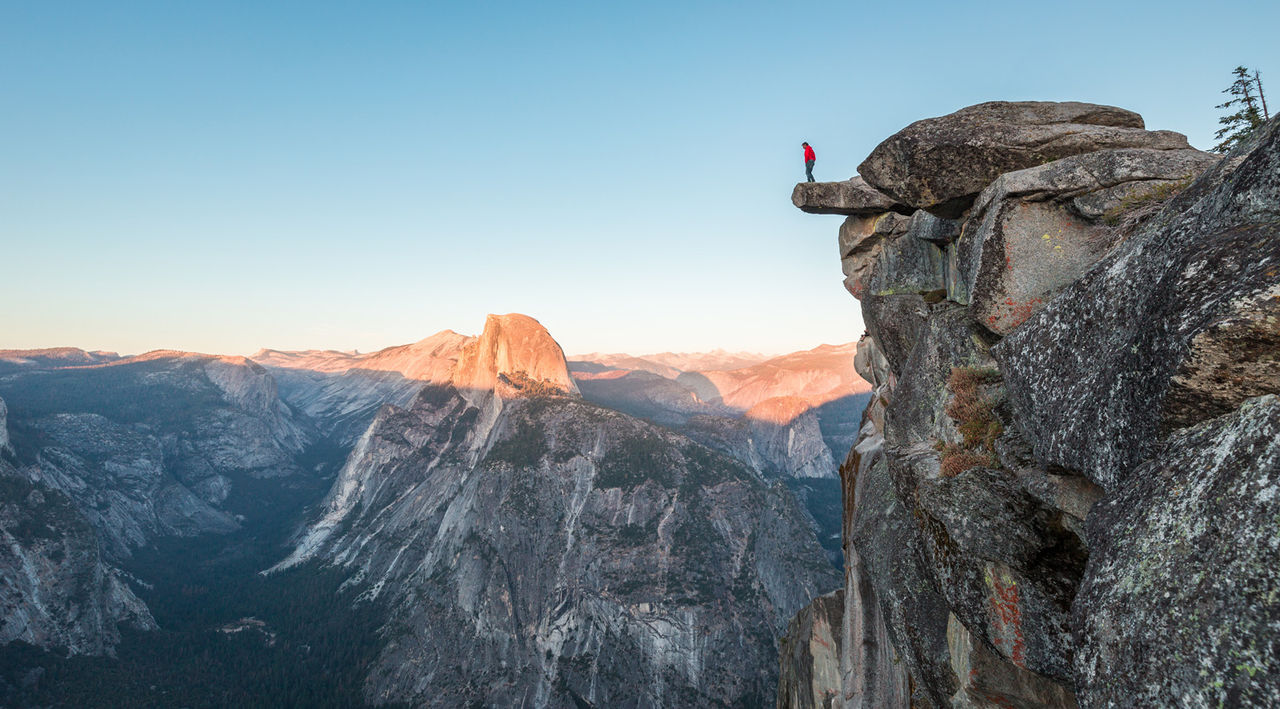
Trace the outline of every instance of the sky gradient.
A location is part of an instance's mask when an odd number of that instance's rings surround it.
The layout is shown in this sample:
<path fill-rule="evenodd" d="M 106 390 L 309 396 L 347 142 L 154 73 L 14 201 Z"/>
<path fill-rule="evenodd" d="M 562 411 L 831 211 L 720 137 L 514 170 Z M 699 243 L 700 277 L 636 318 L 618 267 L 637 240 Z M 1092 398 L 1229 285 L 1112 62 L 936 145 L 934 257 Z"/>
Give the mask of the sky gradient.
<path fill-rule="evenodd" d="M 791 187 L 803 174 L 800 141 L 815 145 L 818 179 L 848 179 L 876 143 L 912 121 L 987 100 L 1078 100 L 1117 105 L 1141 112 L 1150 128 L 1180 130 L 1199 148 L 1211 148 L 1222 91 L 1237 63 L 1260 69 L 1280 109 L 1280 3 L 805 3 L 700 2 L 56 3 L 0 1 L 0 263 L 0 349 L 67 345 L 132 353 L 157 348 L 247 354 L 260 347 L 370 349 L 417 340 L 445 328 L 476 334 L 488 312 L 524 312 L 541 320 L 568 352 L 731 349 L 782 352 L 856 339 L 863 329 L 857 303 L 843 290 L 835 243 L 840 218 L 804 215 L 790 205 Z"/>

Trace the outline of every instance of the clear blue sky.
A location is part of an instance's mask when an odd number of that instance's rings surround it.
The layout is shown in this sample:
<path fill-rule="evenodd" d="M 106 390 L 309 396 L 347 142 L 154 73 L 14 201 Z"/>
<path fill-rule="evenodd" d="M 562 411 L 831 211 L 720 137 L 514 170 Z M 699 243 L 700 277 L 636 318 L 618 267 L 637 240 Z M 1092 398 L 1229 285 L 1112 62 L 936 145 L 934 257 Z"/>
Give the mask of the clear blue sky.
<path fill-rule="evenodd" d="M 161 347 L 236 354 L 269 347 L 374 348 L 418 339 L 443 328 L 476 333 L 486 312 L 524 312 L 540 319 L 570 352 L 726 348 L 781 352 L 856 338 L 863 331 L 856 302 L 843 291 L 835 244 L 839 218 L 802 215 L 788 203 L 793 182 L 803 177 L 799 142 L 815 144 L 819 179 L 846 179 L 877 142 L 912 121 L 990 99 L 1084 100 L 1141 111 L 1150 127 L 1184 131 L 1198 147 L 1210 147 L 1222 90 L 1237 63 L 1260 68 L 1280 110 L 1280 3 L 658 2 L 312 2 L 0 2 L 0 348 L 66 345 L 134 352 Z"/>

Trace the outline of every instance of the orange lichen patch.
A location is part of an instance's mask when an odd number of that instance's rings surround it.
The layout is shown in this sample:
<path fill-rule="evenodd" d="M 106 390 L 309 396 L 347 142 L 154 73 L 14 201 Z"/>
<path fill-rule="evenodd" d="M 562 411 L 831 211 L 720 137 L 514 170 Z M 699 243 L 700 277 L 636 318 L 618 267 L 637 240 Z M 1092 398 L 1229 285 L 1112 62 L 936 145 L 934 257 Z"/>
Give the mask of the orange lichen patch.
<path fill-rule="evenodd" d="M 1025 669 L 1025 639 L 1023 634 L 1019 592 L 1017 582 L 1001 573 L 987 575 L 988 584 L 991 590 L 992 628 L 995 635 L 992 642 L 1015 664 Z"/>
<path fill-rule="evenodd" d="M 1036 297 L 1023 301 L 1018 301 L 1010 297 L 997 305 L 996 312 L 988 317 L 987 321 L 989 325 L 997 325 L 1002 324 L 1007 328 L 1015 327 L 1028 319 L 1044 302 L 1042 298 Z"/>

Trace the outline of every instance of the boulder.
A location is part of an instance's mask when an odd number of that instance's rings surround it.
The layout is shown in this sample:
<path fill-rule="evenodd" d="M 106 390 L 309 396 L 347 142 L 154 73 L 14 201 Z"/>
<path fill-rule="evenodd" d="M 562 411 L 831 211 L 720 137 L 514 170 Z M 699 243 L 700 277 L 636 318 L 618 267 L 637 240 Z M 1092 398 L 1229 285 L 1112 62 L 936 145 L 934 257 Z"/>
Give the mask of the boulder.
<path fill-rule="evenodd" d="M 912 209 L 896 203 L 886 195 L 870 186 L 860 177 L 855 176 L 849 180 L 833 182 L 798 182 L 793 190 L 792 203 L 804 212 L 815 214 L 836 214 L 850 216 L 868 216 L 895 210 L 908 215 Z"/>
<path fill-rule="evenodd" d="M 1165 205 L 1159 213 L 994 348 L 1017 420 L 1041 464 L 1076 470 L 1111 492 L 1129 480 L 1132 468 L 1156 452 L 1163 434 L 1231 409 L 1248 396 L 1280 392 L 1275 346 L 1280 323 L 1273 311 L 1280 278 L 1280 120 L 1273 120 L 1244 151 L 1222 162 Z M 1217 374 L 1234 377 L 1219 387 Z"/>
<path fill-rule="evenodd" d="M 1074 281 L 1116 244 L 1115 234 L 1101 219 L 1118 216 L 1125 206 L 1156 198 L 1161 189 L 1171 190 L 1217 163 L 1220 158 L 1195 150 L 1116 149 L 1068 157 L 1044 165 L 1006 173 L 984 189 L 975 202 L 958 245 L 959 265 L 968 299 L 979 322 L 997 334 L 1006 335 L 1043 307 L 1059 289 Z"/>
<path fill-rule="evenodd" d="M 959 243 L 959 266 L 975 319 L 994 334 L 1007 335 L 1047 304 L 1057 290 L 1071 283 L 1111 247 L 1106 231 L 1050 203 L 1012 199 L 1001 202 L 987 212 L 972 234 L 966 233 Z"/>
<path fill-rule="evenodd" d="M 888 384 L 891 374 L 888 363 L 876 345 L 875 340 L 869 334 L 865 334 L 858 340 L 854 361 L 854 365 L 858 374 L 875 388 Z"/>
<path fill-rule="evenodd" d="M 1077 638 L 1076 672 L 1078 696 L 1084 706 L 1280 706 L 1280 640 L 1280 603 L 1276 602 L 1280 581 L 1280 398 L 1270 395 L 1248 400 L 1234 412 L 1183 430 L 1171 438 L 1161 454 L 1139 468 L 1129 485 L 1096 506 L 1088 521 L 1092 552 L 1074 609 Z"/>
<path fill-rule="evenodd" d="M 1129 203 L 1146 191 L 1165 184 L 1186 181 L 1201 174 L 1218 163 L 1222 157 L 1193 149 L 1162 150 L 1158 149 L 1127 148 L 1104 150 L 1066 157 L 1049 163 L 1002 174 L 980 193 L 970 212 L 970 219 L 980 219 L 984 211 L 1001 201 L 1016 197 L 1029 201 L 1050 201 L 1067 204 L 1077 214 L 1088 219 L 1100 219 L 1110 210 L 1124 208 L 1127 196 Z M 1127 186 L 1133 191 L 1116 191 Z"/>
<path fill-rule="evenodd" d="M 1073 102 L 990 102 L 971 106 L 945 116 L 917 121 L 880 144 L 857 170 L 869 185 L 903 204 L 927 210 L 940 217 L 956 219 L 966 211 L 976 196 L 1001 174 L 1041 164 L 1072 155 L 1113 148 L 1189 149 L 1185 136 L 1169 131 L 1147 131 L 1139 114 L 1113 107 Z"/>

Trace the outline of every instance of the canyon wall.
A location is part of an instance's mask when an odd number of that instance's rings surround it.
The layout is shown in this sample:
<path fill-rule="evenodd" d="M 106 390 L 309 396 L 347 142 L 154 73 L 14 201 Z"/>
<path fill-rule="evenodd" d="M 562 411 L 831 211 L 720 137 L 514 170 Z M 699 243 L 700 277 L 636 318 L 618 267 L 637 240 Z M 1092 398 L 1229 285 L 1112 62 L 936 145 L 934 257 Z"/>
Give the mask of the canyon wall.
<path fill-rule="evenodd" d="M 1280 703 L 1280 189 L 1280 121 L 1273 120 L 1225 158 L 1194 150 L 1179 133 L 1146 130 L 1141 116 L 1123 109 L 1079 103 L 991 102 L 912 124 L 879 145 L 849 182 L 797 184 L 792 202 L 807 213 L 844 215 L 837 242 L 848 291 L 860 301 L 868 333 L 858 347 L 857 370 L 875 387 L 858 440 L 843 466 L 845 584 L 838 614 L 825 596 L 793 620 L 781 662 L 780 707 L 1017 707 L 1274 706 Z M 797 651 L 818 646 L 838 623 L 837 652 Z"/>

